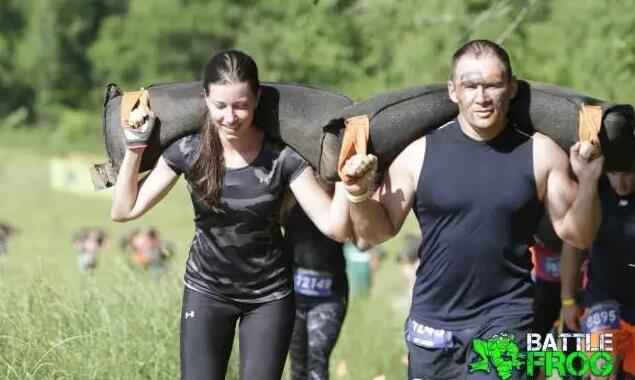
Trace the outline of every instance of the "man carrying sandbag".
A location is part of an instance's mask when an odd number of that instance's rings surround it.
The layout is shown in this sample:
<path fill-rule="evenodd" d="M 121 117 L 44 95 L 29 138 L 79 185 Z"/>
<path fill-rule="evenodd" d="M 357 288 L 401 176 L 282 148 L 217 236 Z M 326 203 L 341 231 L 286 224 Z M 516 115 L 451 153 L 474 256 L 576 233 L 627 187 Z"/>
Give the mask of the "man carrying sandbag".
<path fill-rule="evenodd" d="M 347 160 L 341 170 L 349 195 L 351 215 L 356 234 L 372 243 L 380 243 L 398 233 L 410 209 L 414 207 L 422 232 L 423 240 L 419 250 L 420 263 L 414 288 L 411 311 L 406 327 L 409 355 L 409 379 L 520 378 L 525 377 L 513 350 L 495 360 L 484 351 L 475 348 L 474 339 L 508 339 L 512 334 L 518 348 L 524 352 L 526 335 L 530 331 L 533 317 L 529 246 L 545 207 L 559 237 L 577 247 L 589 246 L 596 232 L 600 213 L 596 184 L 602 171 L 603 159 L 595 145 L 590 143 L 576 144 L 571 148 L 569 159 L 553 140 L 540 133 L 529 136 L 507 122 L 508 106 L 517 89 L 508 54 L 498 45 L 490 41 L 476 40 L 467 43 L 454 54 L 448 89 L 450 97 L 459 107 L 459 117 L 434 132 L 411 143 L 390 165 L 378 190 L 371 195 L 370 185 L 376 170 L 376 158 L 371 155 L 357 155 Z M 569 176 L 569 161 L 578 182 Z"/>

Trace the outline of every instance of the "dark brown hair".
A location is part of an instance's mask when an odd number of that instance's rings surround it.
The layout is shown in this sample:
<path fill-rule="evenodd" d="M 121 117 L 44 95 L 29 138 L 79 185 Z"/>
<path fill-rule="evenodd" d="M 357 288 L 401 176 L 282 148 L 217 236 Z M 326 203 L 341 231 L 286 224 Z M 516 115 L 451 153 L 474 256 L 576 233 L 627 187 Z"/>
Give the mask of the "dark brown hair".
<path fill-rule="evenodd" d="M 452 64 L 450 76 L 450 79 L 453 79 L 454 74 L 458 61 L 464 56 L 470 54 L 477 58 L 487 54 L 491 54 L 498 58 L 502 62 L 506 72 L 506 77 L 508 81 L 511 81 L 513 76 L 509 55 L 502 47 L 494 42 L 487 40 L 473 40 L 466 43 L 455 52 L 452 57 Z"/>
<path fill-rule="evenodd" d="M 208 114 L 206 122 L 201 134 L 201 143 L 199 155 L 188 177 L 195 187 L 210 205 L 216 203 L 222 187 L 225 170 L 225 165 L 222 146 L 219 134 Z M 203 88 L 205 96 L 209 96 L 209 85 L 214 84 L 228 84 L 244 82 L 248 83 L 253 94 L 257 94 L 260 86 L 258 76 L 258 70 L 255 62 L 249 55 L 237 50 L 226 50 L 215 54 L 208 62 L 203 73 Z"/>

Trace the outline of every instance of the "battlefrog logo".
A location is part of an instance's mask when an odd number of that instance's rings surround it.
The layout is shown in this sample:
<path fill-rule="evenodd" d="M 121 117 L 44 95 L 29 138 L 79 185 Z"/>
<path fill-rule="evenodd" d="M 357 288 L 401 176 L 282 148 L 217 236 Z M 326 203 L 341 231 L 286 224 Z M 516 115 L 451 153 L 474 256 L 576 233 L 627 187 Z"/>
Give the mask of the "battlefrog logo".
<path fill-rule="evenodd" d="M 574 333 L 570 334 L 547 334 L 544 338 L 539 334 L 527 334 L 527 345 L 523 351 L 516 342 L 515 334 L 508 333 L 500 333 L 488 339 L 473 339 L 472 344 L 473 350 L 480 357 L 470 363 L 468 369 L 469 373 L 480 372 L 490 373 L 494 370 L 500 379 L 506 380 L 512 377 L 514 371 L 524 372 L 529 376 L 535 376 L 543 367 L 546 376 L 550 377 L 556 372 L 560 377 L 569 376 L 583 376 L 589 374 L 596 376 L 609 376 L 614 370 L 614 359 L 612 355 L 612 334 L 599 334 L 598 339 L 592 341 L 591 334 Z M 569 344 L 575 341 L 575 351 L 567 351 Z"/>
<path fill-rule="evenodd" d="M 472 343 L 474 352 L 481 358 L 473 362 L 469 366 L 469 373 L 481 371 L 491 373 L 490 363 L 494 368 L 500 379 L 506 380 L 510 378 L 514 369 L 521 370 L 525 356 L 520 350 L 515 341 L 515 334 L 496 334 L 491 339 L 474 339 Z"/>

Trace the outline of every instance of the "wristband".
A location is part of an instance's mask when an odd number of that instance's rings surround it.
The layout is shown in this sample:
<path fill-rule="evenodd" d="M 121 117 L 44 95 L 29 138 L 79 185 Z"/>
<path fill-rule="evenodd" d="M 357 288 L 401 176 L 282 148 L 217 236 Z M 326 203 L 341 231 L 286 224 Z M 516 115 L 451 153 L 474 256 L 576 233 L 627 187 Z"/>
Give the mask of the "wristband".
<path fill-rule="evenodd" d="M 575 298 L 563 298 L 561 301 L 562 306 L 573 306 L 577 304 L 577 302 Z"/>
<path fill-rule="evenodd" d="M 127 144 L 126 147 L 129 150 L 133 150 L 138 151 L 145 150 L 146 147 L 147 149 L 147 144 L 134 144 L 130 143 L 132 144 Z"/>
<path fill-rule="evenodd" d="M 371 193 L 369 188 L 366 192 L 360 195 L 354 195 L 347 191 L 346 194 L 348 201 L 352 203 L 360 203 L 365 201 L 369 198 Z"/>

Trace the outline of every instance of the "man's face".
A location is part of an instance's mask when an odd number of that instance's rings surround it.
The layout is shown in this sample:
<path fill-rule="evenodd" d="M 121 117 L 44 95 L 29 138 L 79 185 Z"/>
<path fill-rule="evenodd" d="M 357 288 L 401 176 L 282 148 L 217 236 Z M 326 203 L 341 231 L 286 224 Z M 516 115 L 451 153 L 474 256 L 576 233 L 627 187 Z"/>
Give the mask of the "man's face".
<path fill-rule="evenodd" d="M 485 129 L 502 126 L 505 120 L 510 101 L 516 93 L 517 87 L 515 78 L 509 81 L 503 64 L 494 54 L 486 54 L 476 57 L 470 53 L 460 58 L 456 65 L 452 78 L 448 83 L 448 89 L 451 100 L 457 104 L 462 121 L 468 123 L 473 129 Z"/>
<path fill-rule="evenodd" d="M 611 186 L 616 193 L 620 196 L 627 196 L 635 193 L 635 172 L 610 172 L 607 173 L 609 180 Z"/>

